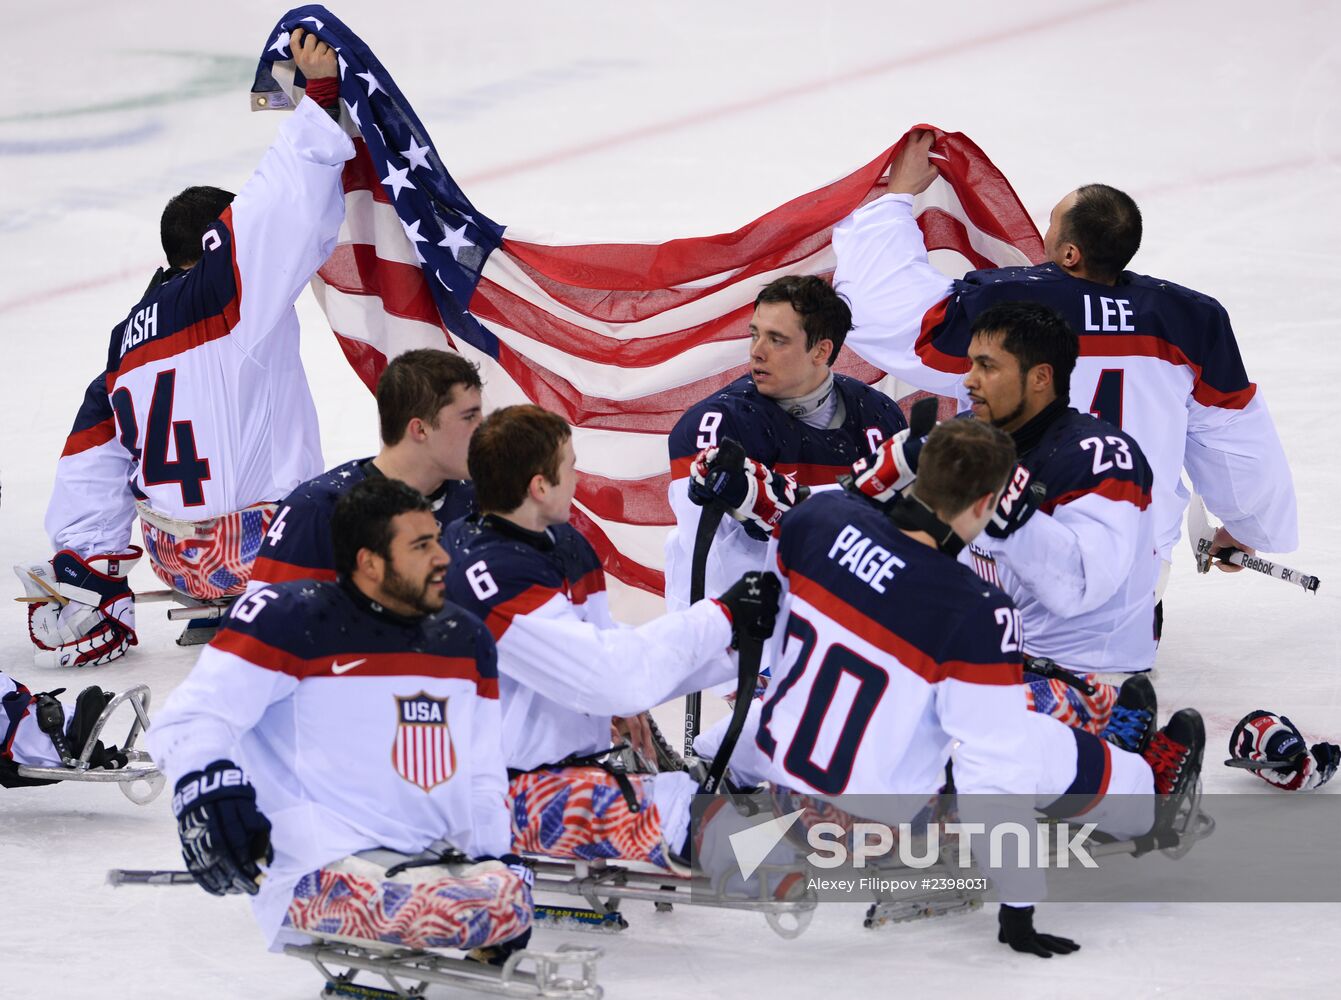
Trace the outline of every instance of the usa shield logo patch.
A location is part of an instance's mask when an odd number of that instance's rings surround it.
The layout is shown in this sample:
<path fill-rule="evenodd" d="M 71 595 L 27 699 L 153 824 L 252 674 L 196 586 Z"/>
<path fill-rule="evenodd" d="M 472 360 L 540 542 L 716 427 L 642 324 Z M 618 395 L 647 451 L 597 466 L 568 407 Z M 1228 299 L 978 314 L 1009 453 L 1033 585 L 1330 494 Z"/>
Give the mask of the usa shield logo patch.
<path fill-rule="evenodd" d="M 455 754 L 448 723 L 447 709 L 448 699 L 432 697 L 422 692 L 410 697 L 397 697 L 397 730 L 392 750 L 393 766 L 401 777 L 427 792 L 451 778 L 455 771 Z"/>

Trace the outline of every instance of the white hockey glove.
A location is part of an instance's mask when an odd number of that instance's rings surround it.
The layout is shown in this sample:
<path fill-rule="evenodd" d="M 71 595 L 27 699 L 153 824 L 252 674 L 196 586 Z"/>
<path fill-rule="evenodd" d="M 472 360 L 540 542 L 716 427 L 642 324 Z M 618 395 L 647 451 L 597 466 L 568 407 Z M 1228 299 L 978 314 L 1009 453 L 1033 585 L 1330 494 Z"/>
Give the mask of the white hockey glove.
<path fill-rule="evenodd" d="M 61 550 L 50 562 L 15 566 L 15 571 L 29 599 L 29 634 L 37 650 L 34 661 L 40 666 L 78 667 L 103 664 L 122 656 L 130 646 L 137 643 L 134 614 L 134 597 L 126 577 L 142 555 L 142 549 L 132 545 L 128 552 L 95 555 L 85 559 L 70 550 Z"/>
<path fill-rule="evenodd" d="M 933 396 L 918 401 L 912 408 L 909 427 L 881 443 L 872 454 L 857 461 L 852 467 L 852 486 L 859 492 L 882 504 L 888 503 L 915 481 L 920 453 L 927 437 L 936 424 L 938 401 Z"/>

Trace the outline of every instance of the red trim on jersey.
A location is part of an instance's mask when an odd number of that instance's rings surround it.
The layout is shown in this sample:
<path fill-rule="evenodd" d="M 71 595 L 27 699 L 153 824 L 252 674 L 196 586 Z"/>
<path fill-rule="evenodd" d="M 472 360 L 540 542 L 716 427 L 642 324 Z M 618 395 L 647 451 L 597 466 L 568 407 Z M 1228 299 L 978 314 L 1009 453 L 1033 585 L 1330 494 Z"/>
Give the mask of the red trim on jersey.
<path fill-rule="evenodd" d="M 1151 502 L 1151 496 L 1149 492 L 1133 482 L 1108 478 L 1093 486 L 1067 492 L 1042 503 L 1039 508 L 1043 513 L 1050 514 L 1057 508 L 1086 496 L 1095 495 L 1117 502 L 1130 502 L 1140 510 L 1145 510 Z"/>
<path fill-rule="evenodd" d="M 115 417 L 108 418 L 92 426 L 71 433 L 68 437 L 60 457 L 63 458 L 95 448 L 112 440 L 115 436 Z"/>
<path fill-rule="evenodd" d="M 473 682 L 480 697 L 498 698 L 498 679 L 481 677 L 476 660 L 465 657 L 452 657 L 410 652 L 378 653 L 351 652 L 317 658 L 303 658 L 244 633 L 224 627 L 210 643 L 212 647 L 237 656 L 258 667 L 288 674 L 301 680 L 322 677 L 412 676 L 461 679 Z M 337 674 L 332 671 L 332 666 L 356 664 Z"/>
<path fill-rule="evenodd" d="M 791 594 L 807 602 L 823 614 L 873 645 L 893 654 L 906 668 L 932 684 L 948 679 L 984 685 L 1017 685 L 1023 683 L 1021 662 L 972 663 L 954 660 L 939 663 L 932 657 L 831 593 L 820 584 L 794 571 L 788 573 Z"/>
<path fill-rule="evenodd" d="M 338 574 L 332 569 L 307 567 L 276 560 L 265 556 L 258 556 L 253 565 L 251 580 L 260 583 L 275 584 L 301 580 L 312 580 L 324 582 L 336 582 Z"/>
<path fill-rule="evenodd" d="M 533 612 L 561 594 L 558 589 L 537 584 L 531 586 L 514 597 L 489 609 L 485 624 L 496 642 L 500 641 L 516 616 L 524 616 Z"/>
<path fill-rule="evenodd" d="M 216 314 L 202 318 L 165 337 L 131 349 L 121 357 L 115 369 L 108 372 L 106 388 L 109 395 L 115 390 L 118 379 L 143 366 L 178 355 L 228 335 L 240 323 L 240 303 L 242 292 L 242 283 L 236 255 L 236 240 L 232 220 L 232 205 L 220 215 L 220 220 L 229 233 L 229 252 L 234 284 L 233 295 Z"/>
<path fill-rule="evenodd" d="M 1202 366 L 1195 363 L 1177 346 L 1162 338 L 1150 335 L 1080 335 L 1080 357 L 1151 357 L 1176 366 L 1187 367 L 1194 375 L 1192 394 L 1194 400 L 1204 406 L 1215 406 L 1228 409 L 1242 409 L 1253 399 L 1257 387 L 1253 382 L 1239 390 L 1224 392 L 1202 381 Z"/>
<path fill-rule="evenodd" d="M 796 479 L 799 486 L 833 485 L 839 476 L 851 472 L 851 466 L 846 464 L 832 465 L 805 463 L 779 463 L 771 467 L 774 472 L 781 474 L 792 474 Z M 695 456 L 673 459 L 671 465 L 671 481 L 689 477 Z"/>
<path fill-rule="evenodd" d="M 607 588 L 603 569 L 598 566 L 577 580 L 568 585 L 568 596 L 572 603 L 576 605 L 584 603 L 589 596 L 605 592 Z"/>
<path fill-rule="evenodd" d="M 929 309 L 922 318 L 921 331 L 915 344 L 915 352 L 925 365 L 935 370 L 957 374 L 966 374 L 971 366 L 967 358 L 953 356 L 940 351 L 933 343 L 936 332 L 944 324 L 948 307 L 952 297 L 947 297 Z"/>
<path fill-rule="evenodd" d="M 233 222 L 233 211 L 231 203 L 220 216 L 220 220 L 229 233 L 230 261 L 233 273 L 234 291 L 232 298 L 224 305 L 222 313 L 231 330 L 240 323 L 240 307 L 243 285 L 237 260 L 237 245 L 236 234 Z"/>

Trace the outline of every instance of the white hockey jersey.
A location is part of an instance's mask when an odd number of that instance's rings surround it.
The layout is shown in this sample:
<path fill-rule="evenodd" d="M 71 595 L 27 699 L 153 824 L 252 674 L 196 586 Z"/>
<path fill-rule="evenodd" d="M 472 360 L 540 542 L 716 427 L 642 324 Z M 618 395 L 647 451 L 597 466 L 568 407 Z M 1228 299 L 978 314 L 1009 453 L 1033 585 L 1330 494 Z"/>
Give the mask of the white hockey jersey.
<path fill-rule="evenodd" d="M 511 849 L 494 643 L 478 618 L 450 604 L 437 615 L 410 622 L 387 614 L 347 584 L 303 581 L 265 587 L 240 599 L 186 680 L 173 692 L 145 738 L 150 752 L 173 786 L 186 774 L 225 758 L 242 765 L 256 789 L 258 809 L 271 821 L 274 858 L 253 908 L 267 940 L 274 943 L 298 881 L 306 874 L 357 851 L 380 847 L 413 855 L 441 838 L 470 857 L 498 856 Z"/>
<path fill-rule="evenodd" d="M 1180 475 L 1185 467 L 1193 486 L 1236 539 L 1247 545 L 1270 552 L 1288 552 L 1298 545 L 1296 501 L 1288 463 L 1260 390 L 1248 380 L 1227 314 L 1217 300 L 1166 281 L 1125 271 L 1113 287 L 1069 276 L 1054 264 L 975 271 L 953 282 L 930 265 L 908 194 L 881 197 L 857 210 L 834 229 L 835 287 L 851 301 L 855 326 L 846 343 L 865 360 L 920 388 L 962 399 L 972 321 L 986 308 L 1003 301 L 1037 301 L 1056 309 L 1080 335 L 1080 356 L 1071 380 L 1071 404 L 1129 433 L 1141 446 L 1154 472 L 1153 505 L 1157 548 L 1166 562 L 1179 536 L 1188 496 Z"/>
<path fill-rule="evenodd" d="M 355 153 L 351 140 L 319 106 L 306 97 L 280 127 L 261 164 L 217 222 L 203 234 L 203 256 L 196 265 L 150 289 L 113 330 L 104 371 L 90 385 L 60 460 L 45 525 L 54 549 L 70 548 L 81 554 L 125 550 L 130 541 L 136 499 L 145 500 L 155 513 L 194 522 L 278 499 L 322 469 L 317 417 L 299 354 L 299 326 L 293 302 L 333 248 L 344 213 L 341 182 L 342 164 Z"/>
<path fill-rule="evenodd" d="M 727 651 L 732 638 L 729 616 L 712 600 L 630 629 L 618 625 L 609 615 L 603 569 L 591 545 L 570 524 L 557 525 L 542 533 L 531 532 L 494 517 L 459 519 L 444 532 L 443 544 L 453 559 L 446 578 L 448 598 L 482 618 L 497 642 L 502 690 L 504 740 L 508 766 L 523 771 L 611 747 L 611 716 L 637 714 L 678 696 L 735 678 L 736 669 Z"/>

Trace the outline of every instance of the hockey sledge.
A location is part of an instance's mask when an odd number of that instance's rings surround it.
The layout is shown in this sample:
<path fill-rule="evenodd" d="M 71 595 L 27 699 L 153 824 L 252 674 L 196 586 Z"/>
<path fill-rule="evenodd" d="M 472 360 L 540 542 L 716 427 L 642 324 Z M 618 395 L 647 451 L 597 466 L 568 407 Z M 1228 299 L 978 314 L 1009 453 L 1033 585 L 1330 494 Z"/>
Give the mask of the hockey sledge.
<path fill-rule="evenodd" d="M 22 777 L 51 781 L 115 782 L 127 798 L 140 806 L 155 800 L 166 782 L 147 752 L 134 748 L 139 735 L 150 726 L 148 711 L 151 696 L 148 686 L 141 684 L 131 687 L 112 698 L 107 704 L 94 725 L 78 759 L 70 766 L 51 767 L 19 765 L 16 772 Z M 90 757 L 112 715 L 125 702 L 132 707 L 134 715 L 121 749 L 127 759 L 127 765 L 118 769 L 93 768 Z"/>
<path fill-rule="evenodd" d="M 556 907 L 565 926 L 578 927 L 586 926 L 607 931 L 618 931 L 628 926 L 620 910 L 622 900 L 635 900 L 653 903 L 657 911 L 669 910 L 675 903 L 761 913 L 772 930 L 785 939 L 795 939 L 809 926 L 817 902 L 814 892 L 803 885 L 795 898 L 778 899 L 767 896 L 767 882 L 761 882 L 759 898 L 729 895 L 703 875 L 677 876 L 668 872 L 639 870 L 625 864 L 612 864 L 604 860 L 581 861 L 535 858 L 530 860 L 535 873 L 534 892 L 575 896 L 584 900 L 591 909 L 583 911 Z"/>
<path fill-rule="evenodd" d="M 604 995 L 595 970 L 602 953 L 599 948 L 564 945 L 552 952 L 525 950 L 512 953 L 501 967 L 433 952 L 359 945 L 317 938 L 310 944 L 284 946 L 284 953 L 311 963 L 326 980 L 321 997 L 372 998 L 376 1000 L 412 1000 L 422 998 L 430 985 L 443 985 L 497 996 L 516 997 L 571 998 L 575 1000 L 598 1000 Z M 378 986 L 356 981 L 360 974 L 379 978 L 387 986 Z"/>

